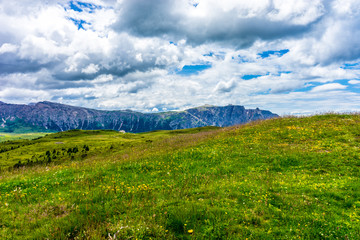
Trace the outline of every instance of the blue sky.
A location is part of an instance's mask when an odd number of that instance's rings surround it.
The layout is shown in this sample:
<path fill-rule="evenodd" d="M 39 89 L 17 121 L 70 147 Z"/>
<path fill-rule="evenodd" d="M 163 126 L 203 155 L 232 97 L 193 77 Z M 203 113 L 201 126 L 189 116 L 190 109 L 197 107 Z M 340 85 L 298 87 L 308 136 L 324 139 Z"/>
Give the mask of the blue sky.
<path fill-rule="evenodd" d="M 289 52 L 289 49 L 283 49 L 281 50 L 268 50 L 258 54 L 261 58 L 265 58 L 275 55 L 275 56 L 279 56 L 280 57 Z"/>
<path fill-rule="evenodd" d="M 113 0 L 55 1 L 32 1 L 28 0 L 10 1 L 0 0 L 0 17 L 2 24 L 0 31 L 0 101 L 24 104 L 46 100 L 79 106 L 101 109 L 129 109 L 146 112 L 153 111 L 180 110 L 205 104 L 218 105 L 236 104 L 251 108 L 267 109 L 280 114 L 307 114 L 331 111 L 360 111 L 360 25 L 360 2 L 356 0 L 300 0 L 295 2 L 279 0 L 236 1 L 196 0 L 142 0 L 120 1 Z"/>
<path fill-rule="evenodd" d="M 176 74 L 183 75 L 188 75 L 197 74 L 207 69 L 211 68 L 211 65 L 209 64 L 201 64 L 197 65 L 184 65 L 181 70 L 176 72 Z"/>

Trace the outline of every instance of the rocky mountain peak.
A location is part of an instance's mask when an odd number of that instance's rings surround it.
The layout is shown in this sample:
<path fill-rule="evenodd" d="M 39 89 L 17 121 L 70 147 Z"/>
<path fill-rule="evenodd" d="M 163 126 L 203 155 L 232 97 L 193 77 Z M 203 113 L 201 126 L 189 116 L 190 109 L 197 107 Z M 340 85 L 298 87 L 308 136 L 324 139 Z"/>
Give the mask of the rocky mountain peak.
<path fill-rule="evenodd" d="M 143 132 L 155 130 L 166 130 L 190 128 L 206 126 L 218 126 L 222 127 L 227 126 L 246 123 L 255 120 L 276 117 L 278 116 L 270 112 L 258 109 L 246 109 L 242 106 L 235 105 L 221 106 L 222 107 L 207 105 L 178 112 L 148 113 L 143 113 L 131 111 L 105 111 L 67 105 L 47 101 L 43 101 L 32 105 L 21 105 L 0 103 L 0 118 L 8 119 L 12 119 L 17 123 L 21 123 L 21 126 L 33 127 L 39 129 L 58 131 L 63 131 L 73 129 L 84 129 L 88 130 L 103 129 L 123 130 L 127 132 Z M 0 129 L 6 130 L 10 127 L 3 124 Z M 14 123 L 10 126 L 17 127 Z"/>

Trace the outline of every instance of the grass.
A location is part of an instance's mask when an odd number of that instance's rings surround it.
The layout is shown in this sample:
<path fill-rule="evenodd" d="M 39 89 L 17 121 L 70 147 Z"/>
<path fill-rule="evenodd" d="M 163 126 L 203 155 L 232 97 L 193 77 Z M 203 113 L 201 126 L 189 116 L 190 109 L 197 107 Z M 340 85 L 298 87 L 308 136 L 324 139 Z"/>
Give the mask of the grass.
<path fill-rule="evenodd" d="M 273 119 L 230 128 L 205 128 L 175 131 L 161 131 L 139 134 L 123 134 L 112 131 L 74 131 L 52 134 L 36 140 L 25 140 L 1 143 L 0 149 L 8 149 L 0 154 L 2 167 L 0 178 L 0 235 L 2 239 L 217 239 L 360 239 L 360 115 L 336 115 L 332 114 L 310 117 Z"/>
<path fill-rule="evenodd" d="M 121 133 L 111 130 L 73 130 L 51 134 L 47 134 L 43 137 L 39 137 L 32 140 L 19 140 L 0 143 L 0 170 L 12 169 L 15 165 L 16 168 L 24 166 L 42 165 L 51 163 L 56 164 L 60 164 L 69 160 L 73 161 L 88 158 L 95 156 L 102 158 L 116 152 L 117 155 L 138 148 L 147 148 L 151 143 L 177 135 L 192 134 L 207 131 L 214 129 L 219 129 L 216 127 L 205 127 L 201 128 L 189 129 L 170 131 L 156 131 L 145 133 L 136 134 L 128 133 Z M 35 137 L 37 133 L 30 136 Z"/>
<path fill-rule="evenodd" d="M 30 140 L 36 138 L 44 136 L 49 133 L 38 132 L 30 133 L 10 133 L 0 132 L 0 142 L 16 140 L 26 139 Z"/>

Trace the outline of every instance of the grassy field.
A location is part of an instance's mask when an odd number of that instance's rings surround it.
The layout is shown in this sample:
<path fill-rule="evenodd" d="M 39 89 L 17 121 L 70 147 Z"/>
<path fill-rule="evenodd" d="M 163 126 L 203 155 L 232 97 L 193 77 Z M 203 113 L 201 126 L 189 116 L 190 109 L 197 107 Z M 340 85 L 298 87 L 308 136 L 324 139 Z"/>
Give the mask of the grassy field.
<path fill-rule="evenodd" d="M 44 136 L 49 133 L 38 132 L 34 133 L 10 133 L 0 132 L 0 142 L 16 140 L 26 139 L 30 140 L 36 138 Z"/>
<path fill-rule="evenodd" d="M 252 239 L 360 239 L 360 115 L 324 115 L 304 118 L 285 118 L 268 120 L 230 128 L 205 128 L 175 131 L 161 131 L 139 134 L 123 134 L 112 131 L 72 131 L 53 134 L 34 140 L 23 140 L 0 143 L 0 239 Z"/>

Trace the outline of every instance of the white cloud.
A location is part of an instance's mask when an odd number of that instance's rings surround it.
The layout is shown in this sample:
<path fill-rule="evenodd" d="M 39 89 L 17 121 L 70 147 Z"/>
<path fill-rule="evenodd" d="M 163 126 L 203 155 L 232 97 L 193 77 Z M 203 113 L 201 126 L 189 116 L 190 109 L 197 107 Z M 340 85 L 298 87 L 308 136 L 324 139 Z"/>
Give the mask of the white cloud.
<path fill-rule="evenodd" d="M 100 68 L 99 67 L 99 66 L 92 63 L 85 68 L 83 68 L 81 72 L 84 73 L 89 74 L 93 74 L 98 72 Z"/>
<path fill-rule="evenodd" d="M 208 0 L 195 1 L 183 0 L 176 1 L 164 0 L 147 1 L 143 0 L 124 1 L 106 0 L 90 0 L 86 1 L 103 6 L 92 11 L 77 12 L 69 8 L 69 2 L 64 0 L 43 2 L 26 0 L 16 1 L 0 1 L 0 54 L 0 100 L 6 102 L 33 102 L 39 100 L 49 100 L 82 106 L 112 109 L 130 109 L 145 111 L 170 109 L 179 109 L 206 104 L 219 105 L 238 104 L 272 110 L 279 113 L 318 111 L 346 108 L 351 109 L 360 109 L 358 102 L 359 94 L 352 88 L 333 81 L 347 80 L 349 84 L 359 84 L 360 71 L 356 64 L 360 63 L 360 48 L 358 42 L 360 38 L 360 3 L 356 0 L 312 0 L 290 1 L 282 0 L 236 1 L 228 0 L 224 1 Z M 203 65 L 212 67 L 196 74 L 184 75 L 175 74 L 186 65 Z M 289 49 L 287 54 L 271 54 L 265 59 L 258 54 L 270 50 L 277 51 Z M 248 75 L 254 75 L 252 79 L 243 80 Z M 349 63 L 356 67 L 342 67 Z M 82 20 L 82 28 L 77 25 Z"/>
<path fill-rule="evenodd" d="M 353 85 L 360 84 L 360 81 L 358 80 L 351 80 L 349 81 L 348 82 L 348 83 Z"/>
<path fill-rule="evenodd" d="M 51 98 L 51 96 L 48 92 L 40 90 L 35 90 L 23 88 L 5 88 L 7 89 L 0 90 L 0 96 L 11 101 L 12 102 L 19 103 L 23 103 L 23 100 L 26 99 L 28 100 L 28 103 L 33 102 L 43 101 Z"/>
<path fill-rule="evenodd" d="M 311 91 L 312 92 L 321 92 L 330 91 L 346 89 L 347 87 L 347 86 L 337 83 L 329 83 L 331 84 L 326 84 L 314 87 Z"/>
<path fill-rule="evenodd" d="M 17 51 L 18 48 L 19 47 L 13 44 L 5 43 L 0 47 L 0 54 L 9 53 L 13 53 Z"/>
<path fill-rule="evenodd" d="M 229 81 L 227 82 L 222 81 L 217 84 L 214 90 L 215 92 L 219 92 L 223 93 L 230 92 L 237 86 L 237 82 L 234 78 Z"/>
<path fill-rule="evenodd" d="M 291 1 L 285 0 L 274 0 L 273 3 L 273 9 L 268 15 L 271 20 L 280 21 L 289 21 L 295 24 L 304 25 L 308 24 L 314 21 L 323 15 L 325 11 L 322 0 Z"/>

